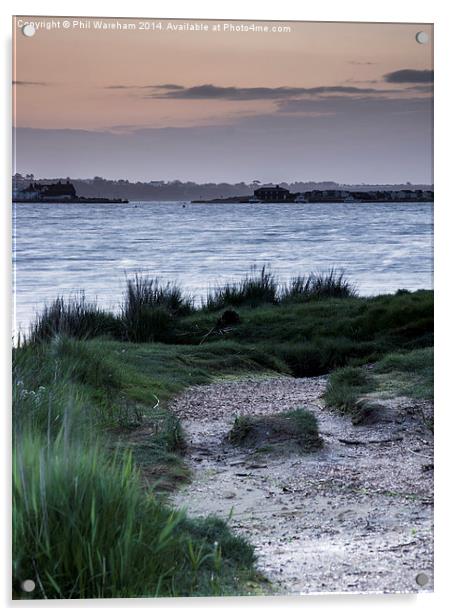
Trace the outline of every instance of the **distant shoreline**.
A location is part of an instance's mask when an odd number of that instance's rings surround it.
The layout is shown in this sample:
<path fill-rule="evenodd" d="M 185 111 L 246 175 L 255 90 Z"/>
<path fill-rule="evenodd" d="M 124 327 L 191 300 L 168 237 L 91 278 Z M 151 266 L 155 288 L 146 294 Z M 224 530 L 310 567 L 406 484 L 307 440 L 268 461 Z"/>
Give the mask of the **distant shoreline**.
<path fill-rule="evenodd" d="M 13 197 L 12 202 L 22 204 L 52 204 L 59 205 L 82 204 L 116 204 L 120 205 L 125 204 L 133 204 L 138 205 L 150 203 L 167 204 L 176 204 L 191 205 L 202 204 L 249 205 L 281 205 L 285 204 L 292 205 L 320 204 L 325 205 L 333 205 L 344 204 L 351 205 L 375 203 L 384 204 L 410 204 L 427 203 L 434 204 L 434 199 L 386 200 L 359 200 L 351 201 L 339 200 L 331 201 L 327 200 L 323 201 L 295 202 L 291 201 L 279 202 L 258 202 L 240 199 L 227 199 L 197 200 L 192 201 L 180 199 L 169 200 L 149 199 L 134 199 L 130 200 L 114 199 L 91 199 L 91 198 L 72 200 L 34 200 L 14 199 Z"/>
<path fill-rule="evenodd" d="M 13 203 L 52 203 L 65 204 L 82 203 L 87 204 L 100 203 L 111 204 L 109 203 L 126 204 L 130 202 L 126 199 L 122 199 L 116 198 L 112 199 L 106 198 L 88 198 L 81 197 L 74 199 L 63 199 L 59 200 L 51 199 L 22 199 L 13 197 Z"/>
<path fill-rule="evenodd" d="M 318 203 L 335 205 L 338 204 L 354 204 L 377 203 L 396 203 L 400 204 L 405 203 L 433 203 L 434 199 L 415 198 L 417 199 L 389 199 L 385 200 L 381 199 L 368 199 L 348 201 L 344 199 L 339 199 L 331 200 L 327 199 L 323 200 L 319 199 L 306 201 L 275 201 L 269 202 L 238 199 L 223 199 L 201 200 L 194 200 L 189 202 L 193 204 L 213 204 L 217 203 L 234 204 L 248 204 L 253 205 L 272 204 L 277 205 L 291 203 L 289 204 L 300 205 L 310 203 Z"/>
<path fill-rule="evenodd" d="M 430 190 L 389 190 L 367 191 L 329 190 L 316 190 L 293 193 L 277 185 L 262 188 L 255 190 L 253 195 L 218 198 L 207 200 L 197 199 L 190 202 L 195 203 L 228 203 L 236 201 L 240 203 L 343 203 L 388 203 L 411 202 L 434 202 L 434 192 Z"/>
<path fill-rule="evenodd" d="M 101 198 L 114 199 L 124 199 L 130 201 L 209 201 L 218 199 L 231 200 L 247 200 L 253 195 L 254 191 L 265 186 L 259 182 L 243 183 L 237 182 L 214 182 L 198 183 L 191 181 L 167 180 L 136 181 L 122 180 L 115 180 L 98 177 L 88 178 L 64 178 L 56 177 L 35 179 L 32 175 L 15 174 L 12 179 L 13 190 L 16 194 L 16 198 L 20 198 L 19 193 L 31 183 L 48 186 L 55 183 L 62 182 L 64 188 L 67 181 L 72 184 L 76 192 L 76 196 L 83 196 L 87 199 Z M 366 184 L 340 183 L 332 181 L 294 181 L 288 182 L 280 182 L 280 186 L 290 192 L 303 195 L 307 192 L 329 191 L 355 193 L 391 192 L 404 191 L 410 192 L 419 190 L 434 192 L 433 184 L 420 182 L 406 183 L 374 183 Z M 52 194 L 53 199 L 58 195 Z M 36 195 L 27 195 L 31 198 Z"/>

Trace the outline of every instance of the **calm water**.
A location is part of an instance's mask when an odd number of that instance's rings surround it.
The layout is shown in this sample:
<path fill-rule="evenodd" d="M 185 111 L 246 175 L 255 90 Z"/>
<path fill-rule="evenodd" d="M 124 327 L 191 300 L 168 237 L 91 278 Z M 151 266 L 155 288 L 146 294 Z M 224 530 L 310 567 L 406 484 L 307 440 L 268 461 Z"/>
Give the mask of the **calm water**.
<path fill-rule="evenodd" d="M 123 295 L 125 274 L 140 270 L 171 280 L 178 280 L 199 297 L 212 284 L 240 278 L 253 265 L 271 264 L 273 270 L 284 280 L 294 275 L 326 270 L 332 266 L 343 268 L 350 279 L 356 283 L 361 294 L 369 295 L 406 289 L 432 288 L 433 204 L 188 204 L 184 209 L 181 202 L 150 202 L 136 204 L 14 204 L 14 253 L 16 300 L 16 329 L 24 329 L 40 308 L 59 294 L 69 295 L 83 289 L 89 299 L 97 299 L 102 306 L 117 309 Z"/>

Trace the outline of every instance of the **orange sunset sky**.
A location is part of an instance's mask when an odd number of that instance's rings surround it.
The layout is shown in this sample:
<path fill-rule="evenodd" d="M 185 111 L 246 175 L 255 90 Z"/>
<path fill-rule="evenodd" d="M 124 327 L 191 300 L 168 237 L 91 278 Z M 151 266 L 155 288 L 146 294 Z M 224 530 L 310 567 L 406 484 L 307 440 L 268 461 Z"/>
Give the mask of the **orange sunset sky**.
<path fill-rule="evenodd" d="M 14 50 L 14 110 L 16 171 L 43 177 L 91 177 L 95 175 L 134 180 L 252 181 L 334 180 L 342 182 L 431 182 L 433 53 L 433 26 L 414 24 L 388 24 L 147 20 L 147 29 L 139 30 L 141 19 L 18 17 L 13 22 Z M 22 34 L 21 25 L 33 21 L 38 29 L 30 39 Z M 253 25 L 266 26 L 269 32 L 234 31 L 230 29 Z M 431 39 L 424 45 L 417 43 L 414 36 L 422 29 Z M 207 25 L 207 31 L 189 31 L 192 24 Z M 277 26 L 291 31 L 271 32 Z M 108 29 L 95 29 L 96 23 Z"/>

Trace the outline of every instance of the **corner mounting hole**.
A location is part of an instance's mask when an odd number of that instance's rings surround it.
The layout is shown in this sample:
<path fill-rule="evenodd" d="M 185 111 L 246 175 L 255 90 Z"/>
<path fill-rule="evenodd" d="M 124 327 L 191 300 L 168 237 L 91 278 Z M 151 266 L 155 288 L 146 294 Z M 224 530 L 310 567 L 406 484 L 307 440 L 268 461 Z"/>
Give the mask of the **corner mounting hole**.
<path fill-rule="evenodd" d="M 421 31 L 415 34 L 417 35 L 415 36 L 416 40 L 419 44 L 425 44 L 429 42 L 429 36 L 425 31 Z"/>
<path fill-rule="evenodd" d="M 22 28 L 22 32 L 24 36 L 28 37 L 32 37 L 35 35 L 36 31 L 35 26 L 32 24 L 25 24 Z"/>
<path fill-rule="evenodd" d="M 424 573 L 419 573 L 416 577 L 416 583 L 420 586 L 424 586 L 428 583 L 429 579 L 427 575 Z"/>
<path fill-rule="evenodd" d="M 34 581 L 30 579 L 27 579 L 22 582 L 21 586 L 23 590 L 24 591 L 29 593 L 34 591 L 36 585 Z"/>

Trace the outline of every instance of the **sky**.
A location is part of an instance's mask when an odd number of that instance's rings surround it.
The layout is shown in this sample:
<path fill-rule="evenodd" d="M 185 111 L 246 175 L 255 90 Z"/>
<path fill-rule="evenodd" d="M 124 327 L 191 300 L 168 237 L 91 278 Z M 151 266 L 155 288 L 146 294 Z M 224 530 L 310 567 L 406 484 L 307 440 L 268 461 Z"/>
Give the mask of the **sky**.
<path fill-rule="evenodd" d="M 15 171 L 42 177 L 101 177 L 134 181 L 175 180 L 202 182 L 278 182 L 332 180 L 345 183 L 432 183 L 433 63 L 432 25 L 396 24 L 147 20 L 100 18 L 17 17 L 13 23 L 14 49 L 13 71 Z M 25 37 L 20 27 L 31 20 L 36 26 L 35 36 Z M 419 44 L 414 36 L 421 30 L 431 38 L 427 44 Z"/>

